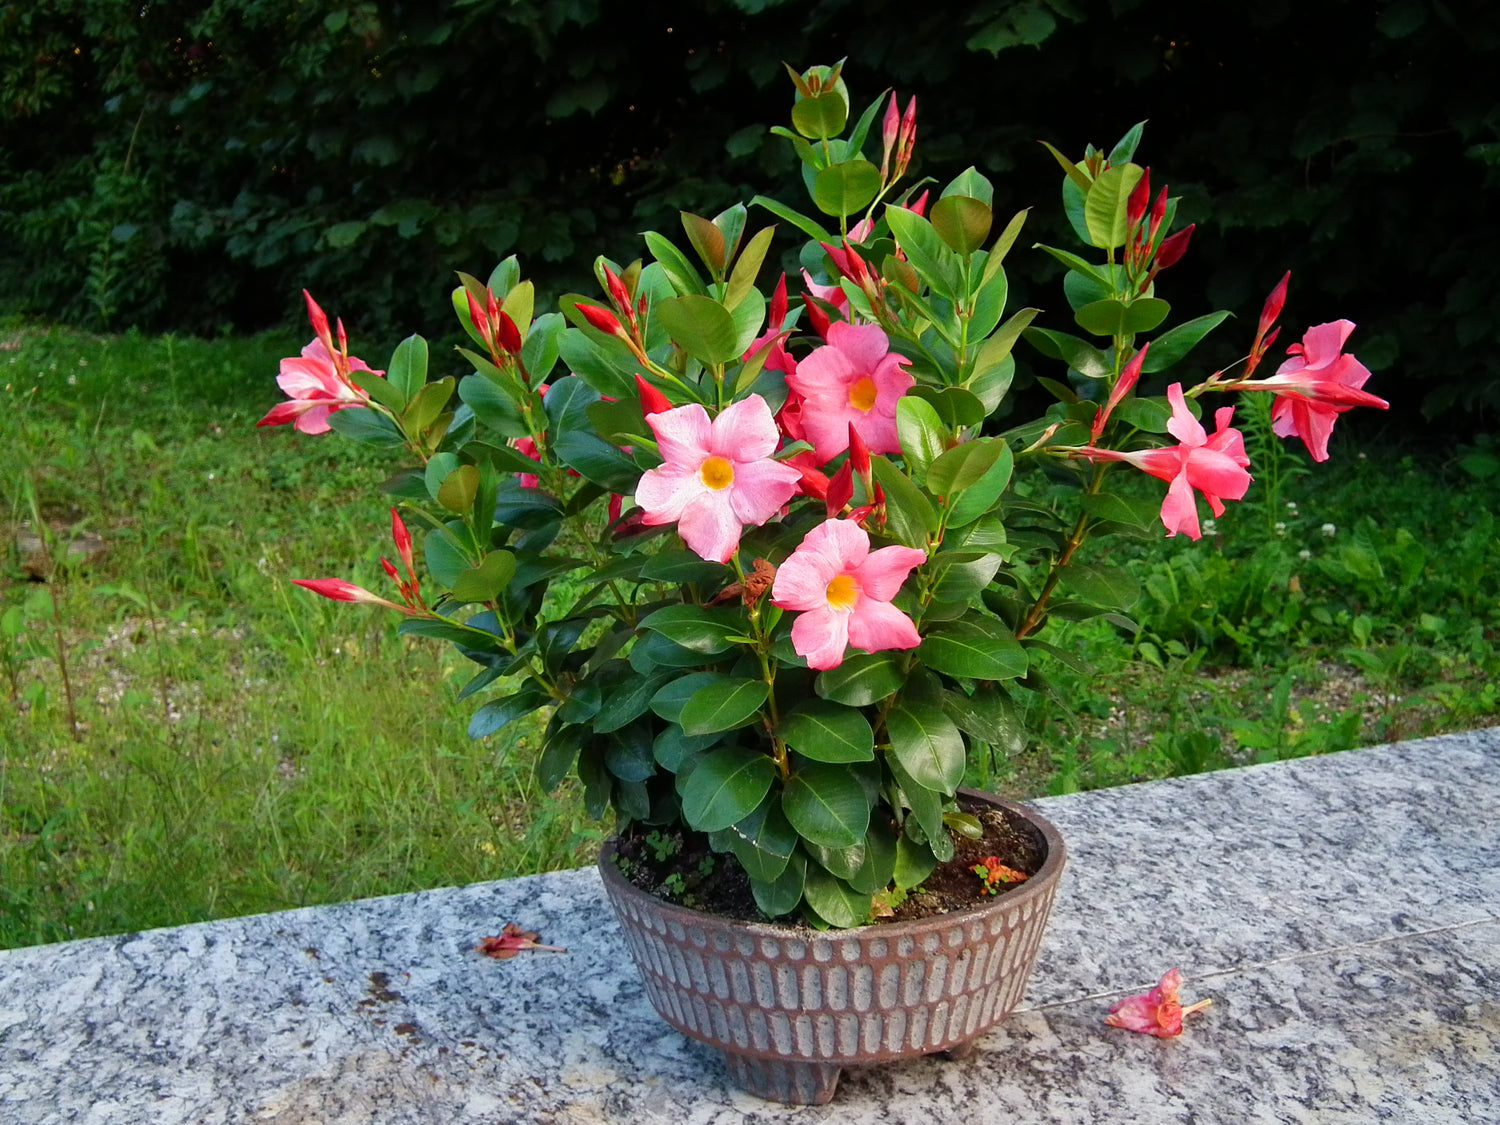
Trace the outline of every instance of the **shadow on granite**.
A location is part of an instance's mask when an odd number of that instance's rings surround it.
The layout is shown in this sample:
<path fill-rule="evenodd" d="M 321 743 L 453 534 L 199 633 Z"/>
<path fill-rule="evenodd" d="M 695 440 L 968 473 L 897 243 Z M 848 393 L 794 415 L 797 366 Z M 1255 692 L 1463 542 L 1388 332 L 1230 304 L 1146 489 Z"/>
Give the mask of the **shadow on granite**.
<path fill-rule="evenodd" d="M 0 953 L 0 1120 L 8 1123 L 364 1125 L 663 1122 L 679 1125 L 758 1121 L 1119 1123 L 1208 1122 L 1500 1122 L 1500 728 L 1488 731 L 1037 801 L 1067 837 L 1072 856 L 1026 1005 L 961 1064 L 932 1059 L 846 1072 L 833 1105 L 795 1109 L 766 1105 L 731 1087 L 718 1055 L 673 1032 L 651 1012 L 592 869 Z M 1174 964 L 1188 977 L 1185 997 L 1215 999 L 1178 1040 L 1160 1041 L 1102 1026 L 1110 1000 L 1147 987 Z M 472 947 L 511 920 L 570 951 L 490 961 Z"/>

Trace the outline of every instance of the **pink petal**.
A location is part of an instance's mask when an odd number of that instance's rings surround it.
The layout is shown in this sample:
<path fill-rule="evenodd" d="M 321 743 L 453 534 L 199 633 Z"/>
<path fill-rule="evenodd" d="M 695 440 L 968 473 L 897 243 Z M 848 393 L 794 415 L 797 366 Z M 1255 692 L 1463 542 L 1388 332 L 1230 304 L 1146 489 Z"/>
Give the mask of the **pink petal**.
<path fill-rule="evenodd" d="M 860 374 L 842 351 L 828 343 L 818 347 L 798 363 L 796 374 L 788 377 L 788 385 L 802 397 L 819 397 L 832 400 L 842 398 L 847 399 L 848 389 Z"/>
<path fill-rule="evenodd" d="M 825 560 L 811 552 L 795 553 L 778 568 L 772 589 L 773 604 L 783 609 L 806 612 L 827 608 L 826 588 L 838 572 L 836 568 L 828 565 Z"/>
<path fill-rule="evenodd" d="M 1202 537 L 1194 494 L 1185 472 L 1172 479 L 1161 509 L 1161 519 L 1169 538 L 1181 532 L 1196 540 Z"/>
<path fill-rule="evenodd" d="M 890 546 L 873 551 L 853 572 L 862 592 L 868 597 L 883 602 L 890 602 L 910 575 L 911 570 L 927 561 L 926 553 L 918 549 L 901 546 Z"/>
<path fill-rule="evenodd" d="M 652 414 L 646 420 L 657 437 L 659 451 L 667 465 L 675 467 L 687 466 L 696 471 L 707 453 L 712 436 L 712 425 L 704 406 L 695 403 Z"/>
<path fill-rule="evenodd" d="M 331 428 L 327 420 L 335 408 L 323 405 L 315 405 L 303 410 L 295 423 L 295 429 L 300 432 L 312 435 L 327 433 Z"/>
<path fill-rule="evenodd" d="M 1356 326 L 1352 321 L 1339 320 L 1311 327 L 1304 334 L 1302 341 L 1303 354 L 1309 369 L 1320 369 L 1326 367 L 1338 359 L 1344 344 Z"/>
<path fill-rule="evenodd" d="M 840 666 L 848 639 L 849 614 L 836 612 L 828 608 L 825 603 L 824 607 L 799 614 L 792 626 L 791 635 L 794 651 L 806 659 L 810 667 L 817 670 L 827 670 Z"/>
<path fill-rule="evenodd" d="M 733 512 L 742 523 L 758 526 L 769 520 L 796 495 L 802 478 L 796 468 L 767 459 L 734 465 L 734 481 L 727 491 Z"/>
<path fill-rule="evenodd" d="M 256 423 L 257 427 L 282 425 L 295 422 L 307 407 L 298 401 L 287 401 L 276 405 Z"/>
<path fill-rule="evenodd" d="M 843 321 L 831 325 L 828 337 L 829 345 L 841 352 L 860 375 L 872 375 L 877 367 L 889 352 L 889 339 L 878 325 L 854 325 Z"/>
<path fill-rule="evenodd" d="M 643 523 L 653 526 L 674 522 L 681 518 L 685 507 L 693 500 L 707 491 L 695 466 L 691 468 L 668 464 L 648 471 L 643 474 L 636 488 L 636 502 L 644 509 Z"/>
<path fill-rule="evenodd" d="M 921 643 L 921 639 L 911 619 L 888 602 L 863 596 L 858 599 L 848 622 L 848 638 L 851 645 L 869 652 L 915 648 Z"/>
<path fill-rule="evenodd" d="M 1175 382 L 1168 390 L 1168 398 L 1172 405 L 1172 415 L 1167 425 L 1168 431 L 1182 443 L 1191 446 L 1201 445 L 1206 441 L 1207 435 L 1200 423 L 1193 416 L 1187 407 L 1181 384 Z"/>
<path fill-rule="evenodd" d="M 1185 479 L 1190 486 L 1203 492 L 1206 496 L 1223 497 L 1233 500 L 1242 499 L 1252 481 L 1250 474 L 1234 459 L 1225 453 L 1205 447 L 1200 447 L 1191 451 L 1190 455 L 1184 460 L 1184 471 L 1180 479 Z"/>
<path fill-rule="evenodd" d="M 915 378 L 904 369 L 910 360 L 893 353 L 884 358 L 874 370 L 871 376 L 876 386 L 877 396 L 874 411 L 884 417 L 894 419 L 898 401 L 915 383 Z"/>
<path fill-rule="evenodd" d="M 780 435 L 769 407 L 760 395 L 752 395 L 725 408 L 712 422 L 710 439 L 705 446 L 708 450 L 733 461 L 748 462 L 770 457 L 776 450 Z"/>
<path fill-rule="evenodd" d="M 732 510 L 728 496 L 721 492 L 706 491 L 687 504 L 678 522 L 678 532 L 690 549 L 708 561 L 727 563 L 738 547 L 743 526 Z"/>

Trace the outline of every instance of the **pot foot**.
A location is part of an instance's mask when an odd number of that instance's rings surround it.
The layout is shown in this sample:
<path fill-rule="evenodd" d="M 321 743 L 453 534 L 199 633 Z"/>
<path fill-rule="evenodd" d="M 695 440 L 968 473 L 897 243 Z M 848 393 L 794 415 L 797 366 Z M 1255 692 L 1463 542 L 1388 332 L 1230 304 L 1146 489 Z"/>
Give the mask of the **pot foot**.
<path fill-rule="evenodd" d="M 820 1105 L 828 1103 L 834 1096 L 842 1069 L 841 1064 L 803 1062 L 759 1058 L 723 1051 L 731 1078 L 738 1087 L 766 1100 L 795 1105 Z"/>
<path fill-rule="evenodd" d="M 950 1060 L 961 1060 L 970 1056 L 973 1052 L 977 1042 L 976 1038 L 952 1046 L 943 1051 L 944 1056 Z"/>

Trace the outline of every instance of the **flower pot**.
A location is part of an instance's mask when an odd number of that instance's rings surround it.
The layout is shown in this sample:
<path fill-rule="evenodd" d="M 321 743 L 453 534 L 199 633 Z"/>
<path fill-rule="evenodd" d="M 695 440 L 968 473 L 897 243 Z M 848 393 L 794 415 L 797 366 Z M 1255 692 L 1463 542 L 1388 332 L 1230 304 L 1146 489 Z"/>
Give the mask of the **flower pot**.
<path fill-rule="evenodd" d="M 1046 855 L 1042 867 L 1026 883 L 975 908 L 916 920 L 822 932 L 803 926 L 736 921 L 666 903 L 634 886 L 615 866 L 613 841 L 600 854 L 601 876 L 651 1001 L 660 1016 L 688 1036 L 721 1049 L 735 1084 L 761 1097 L 790 1104 L 824 1104 L 832 1098 L 843 1066 L 907 1058 L 942 1051 L 954 1059 L 968 1054 L 976 1039 L 1016 1008 L 1030 975 L 1066 857 L 1062 838 L 1051 824 L 1025 807 L 988 794 L 964 791 L 966 797 L 995 806 L 1042 838 Z"/>

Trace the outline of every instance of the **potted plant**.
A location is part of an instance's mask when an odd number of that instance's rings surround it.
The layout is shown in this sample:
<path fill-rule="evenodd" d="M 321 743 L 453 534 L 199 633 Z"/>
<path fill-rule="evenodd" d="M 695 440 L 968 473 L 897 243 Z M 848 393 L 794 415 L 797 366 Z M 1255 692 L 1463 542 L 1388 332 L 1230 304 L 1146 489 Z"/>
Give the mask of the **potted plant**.
<path fill-rule="evenodd" d="M 1275 337 L 1286 278 L 1267 301 L 1246 360 L 1188 386 L 1168 375 L 1228 313 L 1206 315 L 1169 328 L 1157 277 L 1184 255 L 1193 227 L 1172 232 L 1176 201 L 1132 160 L 1142 129 L 1063 167 L 1063 200 L 1082 252 L 1039 247 L 1064 265 L 1069 330 L 1037 327 L 1032 307 L 1006 314 L 1005 257 L 1020 237 L 1025 211 L 995 231 L 991 184 L 972 167 L 943 186 L 909 182 L 916 106 L 878 97 L 854 123 L 840 65 L 797 72 L 788 138 L 801 160 L 817 218 L 761 196 L 709 219 L 685 213 L 686 250 L 655 231 L 644 235 L 651 261 L 594 261 L 602 296 L 568 295 L 541 315 L 513 258 L 482 281 L 462 273 L 453 306 L 468 337 L 462 374 L 432 378 L 422 337 L 403 340 L 382 373 L 361 362 L 308 296 L 316 339 L 281 368 L 288 399 L 261 421 L 407 451 L 415 463 L 390 479 L 397 602 L 335 578 L 297 581 L 325 597 L 380 605 L 405 615 L 400 632 L 450 642 L 478 668 L 461 695 L 482 698 L 469 729 L 479 739 L 539 710 L 547 715 L 535 772 L 548 790 L 575 772 L 592 815 L 614 815 L 618 836 L 600 866 L 655 1005 L 676 1026 L 724 1048 L 737 1082 L 783 1101 L 826 1101 L 843 1063 L 966 1047 L 1019 1001 L 1064 859 L 1062 841 L 1034 812 L 960 790 L 972 757 L 1023 743 L 1027 694 L 1053 691 L 1039 667 L 1051 622 L 1102 616 L 1125 629 L 1134 586 L 1123 571 L 1079 560 L 1091 535 L 1201 535 L 1196 492 L 1219 514 L 1252 483 L 1243 441 L 1225 405 L 1205 430 L 1197 402 L 1230 391 L 1273 393 L 1275 432 L 1300 437 L 1321 461 L 1338 412 L 1383 402 L 1360 389 L 1369 373 L 1342 349 L 1349 321 L 1313 327 L 1271 377 L 1254 378 Z M 1058 400 L 1033 419 L 1010 413 L 1014 347 L 1024 339 L 1056 374 L 1037 381 Z M 786 231 L 801 235 L 799 301 L 767 258 Z M 934 906 L 927 891 L 956 868 L 966 901 Z M 1168 482 L 1164 500 L 1118 484 L 1138 470 Z"/>

